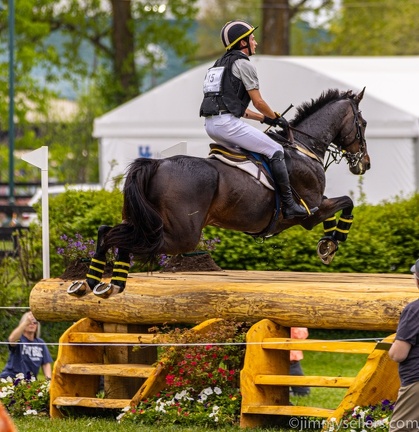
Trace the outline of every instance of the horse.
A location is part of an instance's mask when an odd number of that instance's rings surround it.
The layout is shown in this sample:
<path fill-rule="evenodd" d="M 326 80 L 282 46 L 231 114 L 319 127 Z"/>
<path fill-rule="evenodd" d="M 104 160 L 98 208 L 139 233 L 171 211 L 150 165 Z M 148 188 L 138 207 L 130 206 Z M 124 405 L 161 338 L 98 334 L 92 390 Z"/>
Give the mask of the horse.
<path fill-rule="evenodd" d="M 207 225 L 243 232 L 256 237 L 266 237 L 277 234 L 298 224 L 308 230 L 323 222 L 324 234 L 317 245 L 317 253 L 324 264 L 329 264 L 337 251 L 339 243 L 345 241 L 352 223 L 354 203 L 349 196 L 329 198 L 324 195 L 326 182 L 324 158 L 327 152 L 347 161 L 350 172 L 356 175 L 363 175 L 371 166 L 366 144 L 365 133 L 367 123 L 362 116 L 359 106 L 364 94 L 365 88 L 359 93 L 330 89 L 323 92 L 318 99 L 307 102 L 296 108 L 296 115 L 289 123 L 289 133 L 282 131 L 268 132 L 272 138 L 281 142 L 284 146 L 292 189 L 307 209 L 318 207 L 317 211 L 304 218 L 284 219 L 278 205 L 278 195 L 256 178 L 241 170 L 226 164 L 217 158 L 204 158 L 180 155 L 162 159 L 138 158 L 129 165 L 123 190 L 124 200 L 121 223 L 113 227 L 103 226 L 99 227 L 96 250 L 85 281 L 74 281 L 67 291 L 70 295 L 81 296 L 92 290 L 96 295 L 105 298 L 114 293 L 122 292 L 125 287 L 130 265 L 130 253 L 144 261 L 151 261 L 160 254 L 175 255 L 193 251 L 200 241 L 203 228 Z M 106 252 L 113 247 L 118 249 L 110 284 L 101 282 L 106 260 Z M 340 210 L 340 218 L 335 217 Z"/>

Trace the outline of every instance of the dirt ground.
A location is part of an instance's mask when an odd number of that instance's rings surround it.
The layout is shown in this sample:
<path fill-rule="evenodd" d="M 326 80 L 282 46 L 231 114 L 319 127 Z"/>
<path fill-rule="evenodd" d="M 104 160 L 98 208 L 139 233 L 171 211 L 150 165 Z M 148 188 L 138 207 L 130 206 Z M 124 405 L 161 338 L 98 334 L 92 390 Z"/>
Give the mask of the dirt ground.
<path fill-rule="evenodd" d="M 165 267 L 156 271 L 161 272 L 195 272 L 218 271 L 223 270 L 215 263 L 210 254 L 198 254 L 196 255 L 176 255 L 170 258 Z M 64 273 L 59 277 L 64 280 L 74 280 L 85 279 L 87 273 L 89 268 L 89 262 L 75 262 L 68 266 Z M 104 274 L 105 279 L 112 276 L 112 267 L 106 266 Z"/>
<path fill-rule="evenodd" d="M 210 254 L 200 254 L 198 255 L 176 255 L 170 258 L 170 259 L 162 270 L 159 271 L 163 272 L 193 272 L 216 271 L 221 271 L 222 269 L 215 263 Z"/>

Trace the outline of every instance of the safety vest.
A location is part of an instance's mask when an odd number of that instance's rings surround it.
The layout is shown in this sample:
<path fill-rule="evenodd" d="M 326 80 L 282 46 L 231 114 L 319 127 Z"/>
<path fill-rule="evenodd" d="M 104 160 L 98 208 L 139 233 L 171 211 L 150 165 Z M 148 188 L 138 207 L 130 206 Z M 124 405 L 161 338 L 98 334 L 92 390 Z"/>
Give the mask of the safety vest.
<path fill-rule="evenodd" d="M 231 113 L 237 117 L 243 116 L 251 100 L 249 95 L 242 81 L 233 75 L 232 70 L 232 65 L 236 60 L 241 59 L 249 60 L 248 56 L 238 50 L 227 51 L 220 59 L 215 62 L 214 66 L 208 69 L 204 82 L 204 98 L 200 108 L 200 115 L 205 117 L 218 114 L 226 111 Z"/>

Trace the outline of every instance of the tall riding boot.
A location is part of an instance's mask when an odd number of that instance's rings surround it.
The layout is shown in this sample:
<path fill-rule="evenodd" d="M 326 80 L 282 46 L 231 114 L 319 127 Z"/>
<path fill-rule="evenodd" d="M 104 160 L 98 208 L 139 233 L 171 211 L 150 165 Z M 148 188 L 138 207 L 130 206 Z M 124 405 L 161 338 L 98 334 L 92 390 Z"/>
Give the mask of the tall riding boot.
<path fill-rule="evenodd" d="M 307 210 L 301 205 L 297 204 L 294 200 L 290 186 L 289 178 L 287 169 L 284 158 L 284 153 L 281 151 L 276 151 L 270 160 L 270 165 L 274 179 L 275 185 L 277 186 L 282 203 L 282 211 L 284 219 L 290 219 L 300 217 L 307 217 L 308 215 Z M 317 210 L 316 208 L 309 211 L 313 212 Z"/>

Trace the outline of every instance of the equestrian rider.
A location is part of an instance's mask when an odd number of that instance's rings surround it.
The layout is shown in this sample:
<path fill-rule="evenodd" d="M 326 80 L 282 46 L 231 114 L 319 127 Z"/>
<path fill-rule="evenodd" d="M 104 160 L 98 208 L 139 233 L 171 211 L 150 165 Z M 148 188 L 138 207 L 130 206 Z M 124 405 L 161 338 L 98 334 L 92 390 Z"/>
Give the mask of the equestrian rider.
<path fill-rule="evenodd" d="M 200 108 L 200 116 L 205 117 L 205 126 L 207 134 L 216 142 L 220 144 L 234 144 L 246 150 L 263 154 L 268 158 L 275 183 L 280 195 L 283 206 L 283 215 L 285 219 L 291 219 L 297 217 L 304 217 L 308 215 L 306 209 L 294 201 L 290 186 L 288 173 L 284 158 L 284 151 L 282 146 L 268 137 L 265 133 L 243 121 L 241 117 L 284 128 L 288 127 L 288 122 L 277 113 L 273 111 L 261 96 L 256 68 L 251 63 L 249 57 L 255 53 L 257 45 L 253 32 L 257 29 L 244 21 L 235 20 L 225 24 L 221 31 L 221 38 L 227 52 L 208 70 L 204 82 L 204 98 Z M 252 111 L 248 107 L 250 100 L 259 112 Z M 312 214 L 318 208 L 310 210 Z"/>

